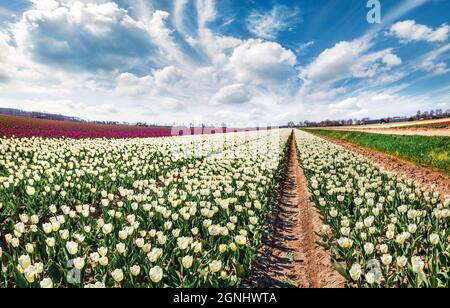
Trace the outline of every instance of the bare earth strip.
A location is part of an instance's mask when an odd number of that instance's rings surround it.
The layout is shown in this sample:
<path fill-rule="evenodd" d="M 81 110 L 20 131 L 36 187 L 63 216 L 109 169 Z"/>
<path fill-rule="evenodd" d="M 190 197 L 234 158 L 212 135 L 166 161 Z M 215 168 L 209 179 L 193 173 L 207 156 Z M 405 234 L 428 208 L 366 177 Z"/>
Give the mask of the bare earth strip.
<path fill-rule="evenodd" d="M 255 274 L 252 278 L 255 287 L 288 287 L 311 288 L 333 288 L 344 287 L 345 279 L 333 269 L 328 252 L 316 243 L 320 238 L 314 233 L 321 229 L 322 224 L 319 214 L 309 199 L 309 194 L 307 186 L 307 181 L 299 164 L 295 139 L 294 137 L 290 147 L 289 160 L 278 206 L 274 210 L 274 216 L 272 222 L 274 226 L 269 238 L 265 244 L 264 251 L 256 266 Z"/>
<path fill-rule="evenodd" d="M 328 130 L 351 131 L 370 133 L 382 134 L 389 135 L 395 135 L 414 136 L 412 135 L 421 136 L 445 136 L 450 137 L 450 128 L 434 129 L 420 129 L 410 128 L 400 129 L 368 128 L 353 128 L 349 127 L 345 128 L 341 127 L 337 128 L 325 128 Z"/>
<path fill-rule="evenodd" d="M 364 156 L 370 161 L 382 169 L 388 172 L 394 173 L 406 179 L 411 179 L 428 191 L 432 190 L 434 185 L 436 191 L 443 195 L 445 198 L 450 196 L 450 177 L 435 171 L 414 165 L 414 164 L 393 156 L 373 150 L 364 148 L 344 141 L 338 141 L 331 138 L 319 135 L 315 135 L 330 142 L 341 146 L 353 152 Z"/>
<path fill-rule="evenodd" d="M 370 124 L 358 126 L 359 128 L 366 129 L 371 129 L 394 128 L 405 127 L 405 128 L 413 126 L 421 125 L 435 125 L 444 124 L 450 122 L 450 118 L 444 118 L 442 119 L 426 120 L 418 121 L 414 121 L 402 122 L 394 123 L 374 124 Z M 343 126 L 340 128 L 347 129 L 355 128 L 355 126 Z M 327 129 L 330 128 L 336 128 L 334 127 L 326 127 Z"/>

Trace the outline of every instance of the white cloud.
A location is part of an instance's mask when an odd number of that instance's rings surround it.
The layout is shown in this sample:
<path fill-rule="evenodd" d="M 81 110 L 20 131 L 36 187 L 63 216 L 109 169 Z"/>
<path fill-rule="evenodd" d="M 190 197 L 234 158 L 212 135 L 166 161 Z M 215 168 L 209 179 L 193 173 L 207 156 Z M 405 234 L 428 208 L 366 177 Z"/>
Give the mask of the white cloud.
<path fill-rule="evenodd" d="M 248 16 L 247 21 L 247 27 L 250 32 L 258 37 L 273 40 L 282 32 L 290 28 L 297 23 L 301 21 L 299 17 L 299 12 L 298 8 L 290 8 L 285 6 L 275 5 L 270 11 L 262 12 L 258 11 L 254 11 Z"/>
<path fill-rule="evenodd" d="M 308 41 L 310 42 L 301 43 L 297 49 L 297 53 L 302 53 L 310 47 L 314 45 L 315 45 L 315 41 Z"/>
<path fill-rule="evenodd" d="M 402 60 L 398 56 L 394 54 L 389 53 L 382 57 L 383 64 L 384 63 L 390 67 L 397 66 L 402 64 Z"/>
<path fill-rule="evenodd" d="M 214 97 L 212 101 L 218 104 L 243 104 L 251 100 L 251 95 L 244 84 L 233 84 L 220 89 L 218 93 Z"/>
<path fill-rule="evenodd" d="M 280 84 L 286 82 L 292 77 L 294 73 L 293 68 L 297 62 L 296 57 L 293 52 L 287 49 L 283 48 L 280 44 L 272 42 L 268 42 L 258 39 L 251 39 L 244 42 L 236 48 L 234 50 L 230 60 L 228 69 L 233 73 L 238 81 L 259 84 Z"/>
<path fill-rule="evenodd" d="M 1 32 L 0 33 L 0 83 L 3 81 L 7 80 L 9 78 L 10 72 L 9 59 L 11 55 L 11 48 L 8 43 L 9 39 L 7 35 Z"/>
<path fill-rule="evenodd" d="M 392 93 L 389 91 L 382 90 L 380 91 L 365 91 L 348 97 L 338 102 L 329 105 L 330 117 L 334 119 L 359 118 L 369 117 L 372 118 L 377 118 L 389 116 L 400 116 L 412 114 L 417 110 L 423 108 L 427 108 L 433 103 L 429 104 L 430 98 L 425 95 L 412 96 L 404 95 L 397 93 Z"/>
<path fill-rule="evenodd" d="M 184 22 L 184 14 L 187 3 L 188 4 L 189 0 L 174 0 L 174 7 L 173 22 L 175 26 L 176 29 L 181 33 L 185 35 L 187 31 Z"/>
<path fill-rule="evenodd" d="M 196 0 L 196 4 L 198 17 L 198 25 L 200 30 L 206 28 L 208 22 L 214 21 L 216 19 L 217 15 L 217 11 L 215 7 L 215 3 L 214 0 Z"/>
<path fill-rule="evenodd" d="M 33 7 L 24 13 L 20 22 L 14 26 L 13 30 L 15 39 L 19 48 L 23 53 L 28 55 L 35 61 L 55 67 L 64 67 L 89 71 L 122 69 L 145 63 L 150 55 L 157 49 L 156 44 L 150 40 L 150 30 L 142 23 L 131 18 L 125 9 L 119 8 L 117 4 L 110 2 L 102 4 L 85 4 L 78 1 L 71 5 L 58 3 L 51 0 L 45 1 L 36 1 Z"/>
<path fill-rule="evenodd" d="M 154 11 L 153 4 L 153 0 L 125 0 L 125 2 L 129 4 L 129 10 L 132 11 L 139 21 L 146 23 L 151 19 Z M 109 2 L 111 0 L 99 0 L 102 1 L 107 1 Z M 91 0 L 87 1 L 91 2 Z"/>
<path fill-rule="evenodd" d="M 369 53 L 368 51 L 372 43 L 365 38 L 352 41 L 343 41 L 338 43 L 334 46 L 324 51 L 311 63 L 300 70 L 300 77 L 304 80 L 306 87 L 311 85 L 328 87 L 339 81 L 349 78 L 371 78 L 378 74 L 402 63 L 401 59 L 393 53 L 391 49 L 385 49 L 380 51 Z"/>
<path fill-rule="evenodd" d="M 339 88 L 335 88 L 324 90 L 320 90 L 314 91 L 308 94 L 307 97 L 308 100 L 317 101 L 322 101 L 335 99 L 337 95 L 346 93 L 347 88 L 343 87 L 337 87 Z"/>
<path fill-rule="evenodd" d="M 431 72 L 436 75 L 442 75 L 450 71 L 450 68 L 448 68 L 446 62 L 440 58 L 444 55 L 447 55 L 448 60 L 450 49 L 450 43 L 443 46 L 426 54 L 424 58 L 420 62 L 418 67 L 426 71 Z"/>
<path fill-rule="evenodd" d="M 114 91 L 114 95 L 119 96 L 141 96 L 150 94 L 154 86 L 154 80 L 152 76 L 145 76 L 140 78 L 130 73 L 122 73 L 116 78 L 115 83 L 116 81 L 116 86 Z"/>
<path fill-rule="evenodd" d="M 435 29 L 433 29 L 425 25 L 418 24 L 413 20 L 407 20 L 398 22 L 391 26 L 390 30 L 388 34 L 399 38 L 402 43 L 407 43 L 413 41 L 440 42 L 443 42 L 447 40 L 450 30 L 450 26 L 445 24 Z"/>
<path fill-rule="evenodd" d="M 301 78 L 310 83 L 317 82 L 332 83 L 341 79 L 351 76 L 351 68 L 356 62 L 361 54 L 368 49 L 368 42 L 364 40 L 356 40 L 351 42 L 345 41 L 340 42 L 331 48 L 325 50 L 310 64 L 301 70 L 300 74 Z"/>

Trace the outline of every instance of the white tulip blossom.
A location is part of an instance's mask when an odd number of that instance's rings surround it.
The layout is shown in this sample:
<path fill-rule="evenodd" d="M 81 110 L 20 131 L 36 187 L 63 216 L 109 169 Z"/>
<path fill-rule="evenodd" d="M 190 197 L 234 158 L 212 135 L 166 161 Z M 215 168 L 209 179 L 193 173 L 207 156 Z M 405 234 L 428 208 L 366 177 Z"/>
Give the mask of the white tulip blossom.
<path fill-rule="evenodd" d="M 149 273 L 150 277 L 150 278 L 154 283 L 158 283 L 162 280 L 163 276 L 163 271 L 161 267 L 157 266 L 151 268 Z"/>

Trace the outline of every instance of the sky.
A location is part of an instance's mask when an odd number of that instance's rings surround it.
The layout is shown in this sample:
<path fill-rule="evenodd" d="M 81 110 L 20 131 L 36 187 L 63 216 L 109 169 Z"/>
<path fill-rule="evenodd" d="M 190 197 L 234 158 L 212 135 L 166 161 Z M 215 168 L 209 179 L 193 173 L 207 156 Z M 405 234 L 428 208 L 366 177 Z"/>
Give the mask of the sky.
<path fill-rule="evenodd" d="M 91 0 L 0 0 L 0 107 L 57 113 L 86 119 L 153 123 L 158 124 L 219 123 L 242 126 L 294 122 L 411 115 L 421 110 L 450 109 L 450 0 L 381 0 L 381 23 L 369 23 L 367 17 L 371 8 L 365 0 Z"/>

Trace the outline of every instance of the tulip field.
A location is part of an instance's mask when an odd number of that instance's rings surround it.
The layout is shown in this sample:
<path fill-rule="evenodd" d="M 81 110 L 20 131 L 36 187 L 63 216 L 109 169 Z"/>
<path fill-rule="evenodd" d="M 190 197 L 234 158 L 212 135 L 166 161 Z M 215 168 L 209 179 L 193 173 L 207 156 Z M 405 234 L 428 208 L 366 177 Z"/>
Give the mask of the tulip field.
<path fill-rule="evenodd" d="M 237 287 L 250 277 L 263 242 L 278 190 L 282 184 L 290 146 L 297 144 L 299 162 L 307 179 L 312 202 L 316 207 L 323 221 L 320 245 L 326 248 L 337 271 L 346 278 L 348 287 L 448 287 L 450 258 L 449 200 L 435 192 L 426 192 L 412 182 L 382 171 L 365 159 L 325 140 L 300 130 L 274 129 L 223 134 L 152 138 L 112 139 L 100 138 L 77 139 L 38 137 L 0 137 L 0 288 L 88 288 Z"/>
<path fill-rule="evenodd" d="M 237 286 L 249 270 L 261 244 L 265 218 L 270 209 L 273 192 L 278 186 L 289 129 L 215 135 L 140 139 L 83 139 L 2 138 L 0 146 L 0 258 L 2 265 L 0 276 L 0 287 L 224 287 Z"/>
<path fill-rule="evenodd" d="M 434 192 L 425 192 L 411 181 L 404 181 L 391 174 L 383 172 L 362 157 L 349 152 L 341 147 L 305 132 L 296 131 L 296 137 L 301 164 L 309 181 L 309 187 L 312 194 L 312 200 L 322 216 L 324 224 L 321 231 L 322 245 L 330 251 L 335 268 L 347 278 L 350 285 L 357 287 L 431 287 L 435 288 L 449 287 L 450 245 L 449 205 L 450 199 L 443 200 L 442 196 Z"/>

